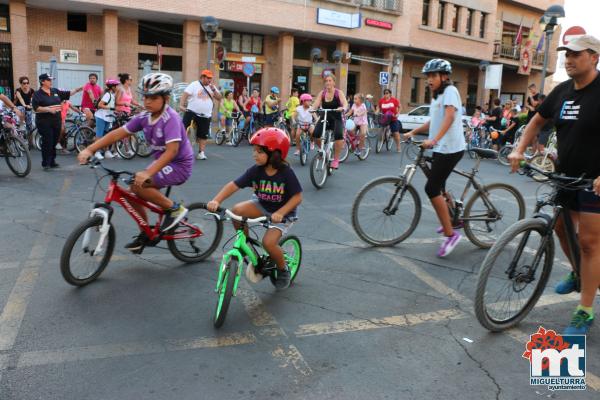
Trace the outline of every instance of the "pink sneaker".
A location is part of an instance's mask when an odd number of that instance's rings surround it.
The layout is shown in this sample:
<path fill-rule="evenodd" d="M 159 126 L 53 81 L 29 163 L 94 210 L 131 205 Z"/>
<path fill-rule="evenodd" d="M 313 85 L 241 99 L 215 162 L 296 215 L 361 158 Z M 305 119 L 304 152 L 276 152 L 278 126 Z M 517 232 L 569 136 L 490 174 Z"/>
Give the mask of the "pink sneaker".
<path fill-rule="evenodd" d="M 331 162 L 331 168 L 336 169 L 340 168 L 339 167 L 339 160 L 335 159 Z"/>
<path fill-rule="evenodd" d="M 297 150 L 294 152 L 294 156 L 299 156 L 300 154 L 300 150 Z"/>
<path fill-rule="evenodd" d="M 445 237 L 444 241 L 441 246 L 437 254 L 439 258 L 440 257 L 444 257 L 450 254 L 454 249 L 460 240 L 461 240 L 462 236 L 461 234 L 455 231 L 454 231 L 452 236 L 448 237 Z"/>
<path fill-rule="evenodd" d="M 455 226 L 453 226 L 453 229 L 461 229 L 465 226 L 464 225 L 462 221 Z M 440 234 L 443 233 L 443 226 L 439 226 L 436 230 L 436 233 Z"/>

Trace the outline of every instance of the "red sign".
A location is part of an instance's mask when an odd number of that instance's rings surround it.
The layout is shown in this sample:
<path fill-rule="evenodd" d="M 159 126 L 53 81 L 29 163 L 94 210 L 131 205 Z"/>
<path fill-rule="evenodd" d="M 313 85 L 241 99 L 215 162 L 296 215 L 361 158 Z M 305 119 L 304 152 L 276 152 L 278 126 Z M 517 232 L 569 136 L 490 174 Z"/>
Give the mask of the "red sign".
<path fill-rule="evenodd" d="M 228 71 L 233 72 L 244 72 L 243 69 L 245 63 L 233 61 L 227 61 L 226 63 L 226 67 Z M 253 63 L 249 63 L 254 66 L 255 70 L 256 71 L 253 72 L 258 74 L 262 73 L 262 64 L 257 63 L 251 64 Z"/>
<path fill-rule="evenodd" d="M 575 26 L 568 28 L 565 32 L 563 36 L 563 43 L 564 45 L 568 45 L 569 41 L 575 36 L 585 35 L 587 33 L 586 32 L 583 27 L 578 26 Z"/>
<path fill-rule="evenodd" d="M 372 19 L 366 18 L 365 21 L 365 25 L 370 26 L 377 27 L 382 29 L 391 30 L 393 29 L 393 24 L 389 22 Z"/>
<path fill-rule="evenodd" d="M 225 49 L 221 46 L 219 46 L 216 50 L 216 54 L 217 62 L 220 63 L 222 62 L 225 57 L 226 53 Z"/>

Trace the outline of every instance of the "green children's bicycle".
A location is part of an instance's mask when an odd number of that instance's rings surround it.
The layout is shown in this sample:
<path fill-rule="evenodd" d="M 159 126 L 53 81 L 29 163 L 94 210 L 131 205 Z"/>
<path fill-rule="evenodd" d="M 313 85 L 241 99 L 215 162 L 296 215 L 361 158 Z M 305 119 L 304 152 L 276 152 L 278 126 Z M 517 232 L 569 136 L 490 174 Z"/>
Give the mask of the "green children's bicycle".
<path fill-rule="evenodd" d="M 228 243 L 235 239 L 232 247 L 224 254 L 219 267 L 217 282 L 215 290 L 218 296 L 213 318 L 214 328 L 219 328 L 223 325 L 232 297 L 236 296 L 244 264 L 247 264 L 246 273 L 247 278 L 253 282 L 269 277 L 272 284 L 276 282 L 277 266 L 258 240 L 246 234 L 245 230 L 248 226 L 259 224 L 266 228 L 272 227 L 267 216 L 251 219 L 234 214 L 231 210 L 219 208 L 216 213 L 209 213 L 221 220 L 235 220 L 242 224 Z M 284 252 L 284 257 L 290 271 L 290 286 L 294 281 L 300 268 L 302 256 L 302 250 L 300 241 L 296 236 L 291 235 L 282 237 L 279 243 Z"/>

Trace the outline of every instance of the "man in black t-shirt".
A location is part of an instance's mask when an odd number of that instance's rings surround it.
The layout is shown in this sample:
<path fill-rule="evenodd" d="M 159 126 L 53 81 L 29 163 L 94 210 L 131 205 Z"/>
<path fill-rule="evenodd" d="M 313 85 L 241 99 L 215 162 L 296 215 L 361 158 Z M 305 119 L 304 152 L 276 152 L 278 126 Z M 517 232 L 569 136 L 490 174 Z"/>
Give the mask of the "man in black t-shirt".
<path fill-rule="evenodd" d="M 493 108 L 490 113 L 490 115 L 485 118 L 487 122 L 486 122 L 485 126 L 489 129 L 497 131 L 502 131 L 502 109 L 500 106 L 501 103 L 499 98 L 495 98 L 493 101 Z M 499 135 L 498 138 L 493 140 L 493 147 L 497 151 L 501 142 L 501 138 Z"/>
<path fill-rule="evenodd" d="M 565 191 L 560 194 L 560 201 L 565 208 L 565 212 L 570 212 L 576 230 L 581 251 L 581 299 L 569 325 L 563 334 L 587 334 L 594 320 L 593 305 L 596 293 L 600 283 L 600 102 L 600 73 L 597 69 L 600 55 L 600 41 L 591 35 L 584 35 L 571 40 L 567 45 L 557 48 L 566 51 L 566 71 L 571 79 L 560 84 L 546 98 L 528 125 L 518 147 L 509 157 L 513 171 L 517 170 L 520 162 L 524 159 L 523 153 L 549 119 L 553 120 L 557 131 L 558 171 L 573 177 L 583 176 L 593 180 L 593 192 L 581 191 Z M 560 294 L 570 293 L 576 289 L 575 278 L 572 272 L 568 277 L 557 285 L 555 291 Z M 555 229 L 565 254 L 569 254 L 563 217 L 558 222 Z"/>
<path fill-rule="evenodd" d="M 533 82 L 528 88 L 530 94 L 527 98 L 526 105 L 527 111 L 528 109 L 527 122 L 528 122 L 532 119 L 536 112 L 539 105 L 540 97 L 539 99 L 540 94 L 537 89 L 536 85 Z"/>

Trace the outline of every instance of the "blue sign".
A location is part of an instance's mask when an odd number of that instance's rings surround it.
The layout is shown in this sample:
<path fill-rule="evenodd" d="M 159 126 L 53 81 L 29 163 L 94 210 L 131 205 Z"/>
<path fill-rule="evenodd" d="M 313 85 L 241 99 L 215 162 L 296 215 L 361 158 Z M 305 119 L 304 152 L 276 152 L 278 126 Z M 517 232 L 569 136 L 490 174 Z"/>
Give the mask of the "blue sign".
<path fill-rule="evenodd" d="M 255 67 L 253 63 L 244 63 L 242 68 L 242 72 L 243 72 L 245 76 L 250 77 L 255 74 Z"/>
<path fill-rule="evenodd" d="M 389 83 L 389 73 L 387 72 L 380 72 L 379 75 L 379 84 L 383 86 L 388 85 Z"/>

